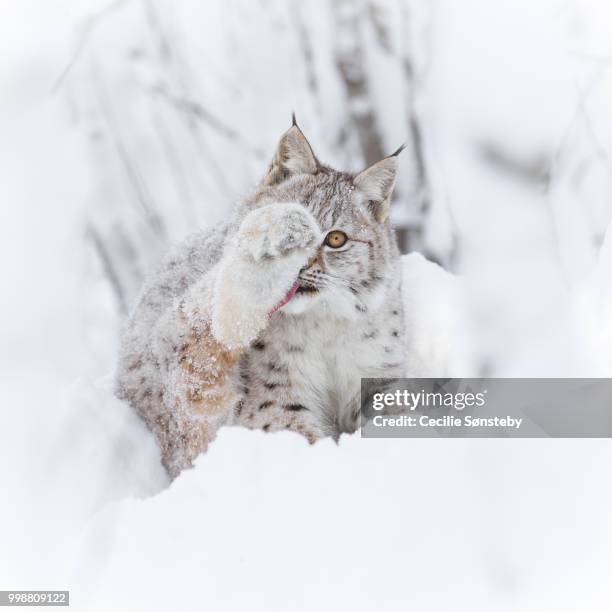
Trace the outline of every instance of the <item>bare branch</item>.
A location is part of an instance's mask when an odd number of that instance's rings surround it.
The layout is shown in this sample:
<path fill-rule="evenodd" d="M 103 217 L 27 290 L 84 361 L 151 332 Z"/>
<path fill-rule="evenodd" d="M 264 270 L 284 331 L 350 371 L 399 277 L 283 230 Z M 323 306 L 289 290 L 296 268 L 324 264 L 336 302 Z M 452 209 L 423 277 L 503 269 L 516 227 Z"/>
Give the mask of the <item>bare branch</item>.
<path fill-rule="evenodd" d="M 103 267 L 104 273 L 110 284 L 117 301 L 120 312 L 123 315 L 127 314 L 127 302 L 124 290 L 120 281 L 104 242 L 97 230 L 92 224 L 88 224 L 86 231 L 86 235 L 91 241 Z"/>
<path fill-rule="evenodd" d="M 174 95 L 161 85 L 157 85 L 151 90 L 156 94 L 160 95 L 178 110 L 205 123 L 219 134 L 224 137 L 238 144 L 259 159 L 265 158 L 265 153 L 260 149 L 250 144 L 235 130 L 214 115 L 199 102 Z"/>
<path fill-rule="evenodd" d="M 71 58 L 66 66 L 56 80 L 51 89 L 51 93 L 56 93 L 61 87 L 72 69 L 79 59 L 88 42 L 90 36 L 93 31 L 100 21 L 127 2 L 127 0 L 114 0 L 111 4 L 86 18 L 81 25 L 79 34 L 77 36 L 77 41 Z"/>

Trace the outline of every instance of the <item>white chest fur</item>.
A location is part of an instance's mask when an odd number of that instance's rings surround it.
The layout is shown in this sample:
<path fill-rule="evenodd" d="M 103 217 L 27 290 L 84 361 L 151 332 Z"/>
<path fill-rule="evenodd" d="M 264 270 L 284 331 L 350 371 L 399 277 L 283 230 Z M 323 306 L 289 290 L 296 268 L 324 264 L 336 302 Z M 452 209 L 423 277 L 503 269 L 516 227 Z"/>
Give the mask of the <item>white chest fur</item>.
<path fill-rule="evenodd" d="M 361 377 L 403 376 L 404 358 L 402 316 L 393 299 L 370 314 L 363 314 L 351 320 L 337 318 L 322 310 L 317 309 L 299 316 L 283 315 L 271 326 L 266 336 L 266 342 L 286 367 L 287 376 L 299 397 L 295 400 L 306 405 L 331 429 L 337 433 L 355 430 L 358 420 Z"/>

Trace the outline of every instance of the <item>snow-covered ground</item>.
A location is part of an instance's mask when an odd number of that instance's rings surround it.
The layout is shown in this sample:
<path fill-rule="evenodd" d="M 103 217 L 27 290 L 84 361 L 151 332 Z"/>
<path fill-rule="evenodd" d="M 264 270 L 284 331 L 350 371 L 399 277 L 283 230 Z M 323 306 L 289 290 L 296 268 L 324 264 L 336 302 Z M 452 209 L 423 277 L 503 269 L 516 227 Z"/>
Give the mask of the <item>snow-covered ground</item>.
<path fill-rule="evenodd" d="M 182 474 L 169 488 L 153 440 L 126 406 L 112 397 L 108 380 L 95 383 L 80 381 L 66 390 L 54 427 L 39 441 L 30 470 L 17 469 L 22 491 L 11 490 L 11 503 L 3 508 L 3 585 L 71 589 L 72 606 L 78 610 L 190 610 L 208 606 L 216 610 L 402 609 L 408 604 L 420 610 L 606 610 L 609 600 L 612 533 L 609 526 L 612 497 L 606 484 L 611 456 L 608 441 L 509 440 L 383 440 L 344 436 L 338 445 L 327 439 L 311 448 L 304 439 L 289 433 L 269 434 L 233 428 L 223 429 L 208 454 L 199 459 L 194 469 Z"/>
<path fill-rule="evenodd" d="M 611 599 L 612 494 L 609 485 L 612 445 L 606 440 L 380 440 L 346 437 L 309 446 L 298 436 L 226 429 L 193 469 L 170 485 L 159 466 L 157 448 L 143 425 L 110 391 L 121 308 L 91 239 L 92 230 L 113 246 L 124 231 L 140 249 L 121 281 L 137 278 L 140 264 L 159 255 L 155 245 L 179 239 L 192 224 L 213 223 L 256 178 L 294 105 L 326 161 L 359 164 L 351 142 L 338 145 L 333 131 L 344 109 L 338 84 L 325 61 L 335 39 L 327 2 L 317 1 L 300 10 L 314 41 L 319 96 L 310 97 L 299 84 L 309 73 L 291 66 L 297 34 L 286 34 L 283 2 L 215 2 L 155 2 L 184 59 L 164 84 L 211 103 L 212 113 L 237 129 L 232 140 L 207 140 L 236 181 L 225 187 L 202 165 L 208 153 L 158 107 L 143 106 L 136 84 L 157 82 L 160 74 L 120 63 L 149 42 L 138 16 L 147 3 L 61 0 L 21 0 L 0 6 L 0 248 L 4 289 L 0 307 L 0 487 L 0 588 L 70 589 L 73 610 L 309 609 L 526 610 L 608 610 Z M 612 109 L 612 9 L 604 1 L 413 1 L 418 115 L 422 123 L 432 202 L 424 230 L 426 247 L 461 275 L 468 312 L 448 312 L 448 291 L 436 282 L 442 272 L 412 255 L 414 266 L 405 274 L 416 289 L 405 298 L 421 323 L 419 345 L 425 356 L 445 324 L 470 345 L 477 366 L 492 375 L 607 376 L 612 368 L 611 281 Z M 147 229 L 130 203 L 108 151 L 91 145 L 99 116 L 88 106 L 91 82 L 83 78 L 81 38 L 92 28 L 92 14 L 105 15 L 95 53 L 128 151 L 142 180 L 152 180 L 166 233 L 163 240 Z M 170 128 L 169 146 L 186 145 L 175 157 L 190 177 L 181 196 L 163 172 L 162 153 L 148 139 L 148 117 Z M 395 67 L 382 52 L 368 56 L 377 91 L 397 93 Z M 390 93 L 384 144 L 392 147 L 401 106 Z M 59 79 L 72 58 L 77 58 L 67 78 Z M 384 109 L 387 97 L 380 92 L 374 103 Z M 398 4 L 373 2 L 396 13 Z M 236 78 L 244 79 L 245 90 L 235 90 Z"/>

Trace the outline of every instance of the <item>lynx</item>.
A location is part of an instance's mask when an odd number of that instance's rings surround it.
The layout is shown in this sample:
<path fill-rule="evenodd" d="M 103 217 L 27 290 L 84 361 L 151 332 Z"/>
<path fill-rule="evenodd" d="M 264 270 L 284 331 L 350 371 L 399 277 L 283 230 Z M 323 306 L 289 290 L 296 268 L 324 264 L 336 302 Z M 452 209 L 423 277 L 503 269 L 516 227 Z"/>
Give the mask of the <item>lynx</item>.
<path fill-rule="evenodd" d="M 136 409 L 159 441 L 164 466 L 173 478 L 205 451 L 221 425 L 237 425 L 269 431 L 292 430 L 312 441 L 357 430 L 360 414 L 360 377 L 403 376 L 405 371 L 404 322 L 400 292 L 400 258 L 388 216 L 400 150 L 357 174 L 337 171 L 320 163 L 296 121 L 281 137 L 266 176 L 254 192 L 238 205 L 224 226 L 194 234 L 167 256 L 159 271 L 147 281 L 125 330 L 117 372 L 117 393 Z"/>

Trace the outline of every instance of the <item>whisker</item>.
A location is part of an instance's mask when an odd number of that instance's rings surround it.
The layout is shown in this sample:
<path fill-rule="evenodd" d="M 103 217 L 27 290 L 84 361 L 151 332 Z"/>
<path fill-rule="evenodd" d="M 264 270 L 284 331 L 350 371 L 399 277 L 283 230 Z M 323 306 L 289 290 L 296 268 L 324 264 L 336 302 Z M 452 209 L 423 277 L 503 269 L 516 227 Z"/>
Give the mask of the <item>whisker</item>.
<path fill-rule="evenodd" d="M 351 292 L 351 296 L 359 307 L 366 308 L 366 304 L 359 296 L 357 287 L 350 281 L 332 273 L 327 272 L 317 271 L 317 274 L 302 273 L 301 278 L 305 281 L 319 287 L 324 288 L 340 290 L 348 290 Z"/>

